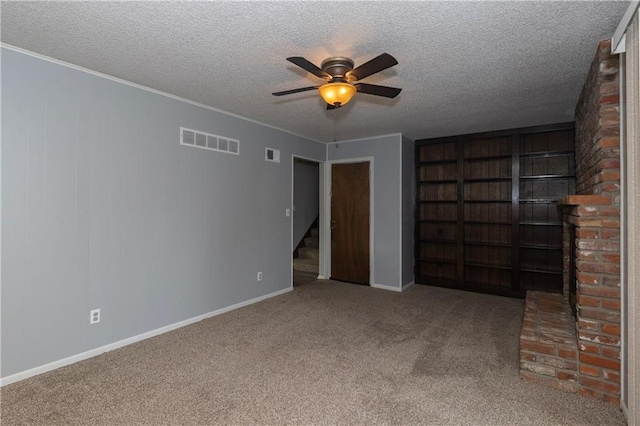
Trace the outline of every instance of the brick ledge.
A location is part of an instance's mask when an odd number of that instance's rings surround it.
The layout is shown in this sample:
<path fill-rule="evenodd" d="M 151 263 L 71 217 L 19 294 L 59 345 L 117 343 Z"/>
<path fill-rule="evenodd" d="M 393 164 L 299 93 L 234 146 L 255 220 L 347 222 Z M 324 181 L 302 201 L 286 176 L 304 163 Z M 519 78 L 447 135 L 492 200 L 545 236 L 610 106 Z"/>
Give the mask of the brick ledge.
<path fill-rule="evenodd" d="M 532 291 L 527 291 L 524 316 L 520 339 L 520 376 L 527 381 L 548 385 L 554 388 L 574 392 L 579 391 L 578 374 L 578 348 L 574 322 L 570 312 L 570 307 L 561 294 L 555 294 Z"/>
<path fill-rule="evenodd" d="M 569 195 L 559 200 L 559 205 L 607 205 L 611 204 L 611 199 L 608 197 L 600 195 Z"/>

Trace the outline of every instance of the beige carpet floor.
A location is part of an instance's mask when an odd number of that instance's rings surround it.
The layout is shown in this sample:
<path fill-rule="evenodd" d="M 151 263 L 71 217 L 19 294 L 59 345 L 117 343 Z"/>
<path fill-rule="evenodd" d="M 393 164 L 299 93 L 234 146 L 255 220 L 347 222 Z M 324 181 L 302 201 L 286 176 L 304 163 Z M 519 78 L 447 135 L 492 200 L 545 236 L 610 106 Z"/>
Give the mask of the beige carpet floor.
<path fill-rule="evenodd" d="M 518 300 L 416 285 L 403 294 L 361 286 L 325 281 L 296 285 L 295 291 L 66 367 L 2 388 L 2 425 L 33 424 L 133 425 L 138 424 L 460 424 L 479 425 L 518 424 L 607 425 L 624 424 L 624 418 L 617 409 L 602 402 L 520 381 L 518 374 L 518 338 L 524 302 Z"/>

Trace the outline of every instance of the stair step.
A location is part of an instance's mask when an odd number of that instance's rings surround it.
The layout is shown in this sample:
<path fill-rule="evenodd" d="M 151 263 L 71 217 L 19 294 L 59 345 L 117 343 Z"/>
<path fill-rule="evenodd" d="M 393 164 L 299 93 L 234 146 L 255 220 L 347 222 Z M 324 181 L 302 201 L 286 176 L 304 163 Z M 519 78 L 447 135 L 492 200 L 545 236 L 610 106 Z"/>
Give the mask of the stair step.
<path fill-rule="evenodd" d="M 315 282 L 318 278 L 318 274 L 316 273 L 301 271 L 293 270 L 293 281 L 294 285 L 301 285 L 310 283 Z"/>
<path fill-rule="evenodd" d="M 319 236 L 319 229 L 317 228 L 313 228 L 309 230 L 312 238 L 313 237 L 318 238 Z"/>
<path fill-rule="evenodd" d="M 306 248 L 302 248 L 298 249 L 299 258 L 314 259 L 319 259 L 319 250 L 316 248 L 312 248 L 304 247 Z"/>
<path fill-rule="evenodd" d="M 315 237 L 308 237 L 304 239 L 305 243 L 305 247 L 310 248 L 319 248 L 319 238 Z"/>
<path fill-rule="evenodd" d="M 319 269 L 318 266 L 318 261 L 315 259 L 308 259 L 298 258 L 293 260 L 293 269 L 299 271 L 313 272 L 317 274 Z"/>

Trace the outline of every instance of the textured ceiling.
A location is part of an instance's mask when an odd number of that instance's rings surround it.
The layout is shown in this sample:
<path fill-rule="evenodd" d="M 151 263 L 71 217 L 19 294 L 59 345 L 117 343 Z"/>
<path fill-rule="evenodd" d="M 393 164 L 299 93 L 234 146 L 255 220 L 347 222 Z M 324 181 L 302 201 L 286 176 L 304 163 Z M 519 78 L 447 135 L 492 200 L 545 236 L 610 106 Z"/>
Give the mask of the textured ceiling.
<path fill-rule="evenodd" d="M 323 141 L 340 140 L 400 132 L 415 139 L 568 121 L 573 119 L 574 107 L 599 40 L 610 38 L 629 3 L 620 2 L 297 2 L 120 2 L 2 2 L 2 42 L 137 83 Z M 315 91 L 278 98 L 270 92 L 317 84 L 322 81 L 284 60 L 288 56 L 303 56 L 318 65 L 327 56 L 349 56 L 359 65 L 385 51 L 398 59 L 399 65 L 362 81 L 403 88 L 402 92 L 395 100 L 359 94 L 345 107 L 329 112 Z"/>

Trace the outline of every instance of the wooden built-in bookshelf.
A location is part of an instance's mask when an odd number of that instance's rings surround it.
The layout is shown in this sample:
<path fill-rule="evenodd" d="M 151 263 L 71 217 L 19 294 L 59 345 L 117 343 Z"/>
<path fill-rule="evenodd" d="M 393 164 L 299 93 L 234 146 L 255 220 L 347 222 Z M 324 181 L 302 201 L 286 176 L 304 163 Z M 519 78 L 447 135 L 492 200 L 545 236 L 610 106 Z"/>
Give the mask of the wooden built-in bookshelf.
<path fill-rule="evenodd" d="M 574 136 L 573 123 L 416 141 L 416 221 L 415 274 L 417 283 L 518 297 L 524 296 L 526 290 L 562 292 L 562 217 L 556 201 L 575 192 Z"/>

